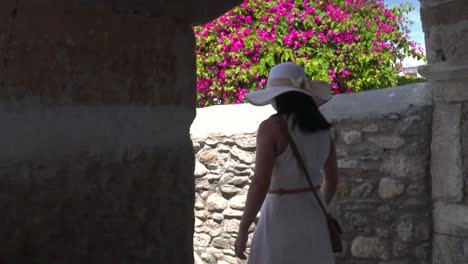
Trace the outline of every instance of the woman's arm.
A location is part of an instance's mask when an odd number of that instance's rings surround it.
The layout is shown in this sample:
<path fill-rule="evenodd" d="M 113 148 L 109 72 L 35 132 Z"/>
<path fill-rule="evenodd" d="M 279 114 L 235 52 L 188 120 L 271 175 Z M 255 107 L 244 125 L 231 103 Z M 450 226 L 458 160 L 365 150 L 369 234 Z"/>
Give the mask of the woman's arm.
<path fill-rule="evenodd" d="M 323 172 L 322 185 L 321 190 L 324 196 L 325 201 L 328 205 L 330 203 L 336 192 L 338 183 L 337 165 L 336 154 L 335 143 L 334 145 L 333 139 L 330 138 L 330 152 L 327 160 L 324 165 Z"/>
<path fill-rule="evenodd" d="M 263 122 L 259 127 L 257 135 L 256 158 L 255 172 L 249 188 L 244 211 L 240 225 L 239 233 L 247 233 L 249 228 L 256 217 L 261 207 L 268 192 L 270 184 L 272 172 L 276 156 L 276 146 L 273 133 L 278 129 L 270 119 Z"/>

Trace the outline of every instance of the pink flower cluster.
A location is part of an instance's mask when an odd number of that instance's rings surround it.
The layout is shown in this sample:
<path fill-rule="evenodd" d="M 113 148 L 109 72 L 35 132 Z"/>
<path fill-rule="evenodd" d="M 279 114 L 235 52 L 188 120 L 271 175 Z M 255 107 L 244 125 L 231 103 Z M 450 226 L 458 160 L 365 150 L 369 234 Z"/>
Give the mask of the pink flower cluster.
<path fill-rule="evenodd" d="M 326 80 L 332 83 L 333 93 L 347 93 L 362 89 L 363 82 L 355 81 L 364 75 L 364 71 L 375 71 L 375 64 L 402 55 L 399 45 L 409 45 L 410 55 L 422 56 L 423 51 L 419 46 L 409 40 L 401 25 L 404 21 L 401 14 L 385 7 L 383 0 L 336 0 L 332 2 L 320 0 L 245 0 L 241 6 L 227 13 L 216 20 L 194 29 L 197 43 L 197 90 L 199 107 L 215 104 L 242 103 L 246 92 L 263 88 L 266 83 L 268 71 L 273 65 L 285 61 L 296 61 L 304 66 L 313 63 L 314 67 L 305 67 L 313 71 L 307 73 L 312 76 L 329 76 Z M 358 57 L 367 57 L 358 63 Z M 369 64 L 361 65 L 364 60 Z M 381 75 L 374 78 L 383 78 Z"/>
<path fill-rule="evenodd" d="M 326 16 L 330 18 L 331 18 L 332 21 L 337 22 L 343 21 L 348 19 L 352 16 L 350 14 L 346 12 L 341 8 L 339 6 L 335 6 L 335 5 L 331 3 L 326 3 L 328 4 L 324 4 L 323 7 L 326 12 Z"/>

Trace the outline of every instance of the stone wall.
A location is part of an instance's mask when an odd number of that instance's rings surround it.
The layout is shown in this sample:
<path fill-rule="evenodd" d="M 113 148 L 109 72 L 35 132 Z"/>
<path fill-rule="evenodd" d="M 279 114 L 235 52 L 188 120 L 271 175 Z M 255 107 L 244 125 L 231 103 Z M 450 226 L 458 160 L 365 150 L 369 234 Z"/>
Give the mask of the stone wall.
<path fill-rule="evenodd" d="M 421 19 L 426 42 L 426 52 L 429 64 L 434 64 L 443 62 L 454 63 L 466 62 L 468 59 L 468 25 L 467 23 L 468 19 L 467 4 L 465 0 L 421 0 Z"/>
<path fill-rule="evenodd" d="M 465 199 L 464 200 L 464 204 L 468 205 L 468 137 L 464 136 L 463 138 L 462 136 L 463 161 L 464 175 L 464 195 Z M 468 103 L 464 103 L 462 109 L 462 135 L 468 135 Z"/>
<path fill-rule="evenodd" d="M 444 264 L 449 263 L 460 264 L 468 263 L 468 215 L 467 170 L 468 166 L 467 157 L 468 150 L 467 140 L 468 136 L 466 107 L 468 100 L 468 4 L 466 0 L 421 0 L 421 19 L 425 35 L 427 54 L 429 64 L 420 67 L 419 72 L 428 80 L 434 96 L 434 115 L 432 143 L 431 170 L 433 186 L 434 218 L 433 264 Z"/>
<path fill-rule="evenodd" d="M 254 167 L 254 158 L 255 140 L 253 134 L 243 134 L 230 137 L 215 136 L 204 139 L 194 139 L 197 158 L 195 173 L 196 181 L 196 198 L 195 203 L 196 215 L 194 240 L 195 250 L 206 263 L 221 263 L 217 261 L 225 261 L 229 263 L 236 263 L 232 248 L 239 225 L 241 215 L 244 208 L 246 195 Z"/>
<path fill-rule="evenodd" d="M 433 263 L 438 264 L 452 263 L 459 264 L 468 262 L 468 218 L 467 165 L 468 149 L 467 140 L 468 126 L 467 105 L 468 97 L 464 97 L 461 92 L 458 96 L 442 97 L 437 95 L 444 93 L 449 93 L 467 88 L 462 85 L 462 80 L 440 81 L 431 83 L 435 96 L 432 143 L 431 173 L 433 186 L 432 191 L 434 206 L 433 216 L 434 220 Z"/>
<path fill-rule="evenodd" d="M 27 1 L 5 0 L 0 2 L 0 115 L 2 126 L 0 133 L 0 206 L 2 212 L 0 232 L 0 263 L 184 263 L 193 263 L 194 154 L 189 129 L 195 116 L 196 86 L 195 40 L 192 25 L 213 19 L 241 2 L 240 0 L 219 1 L 211 0 L 194 1 L 180 0 L 33 0 Z"/>
<path fill-rule="evenodd" d="M 320 110 L 334 125 L 333 133 L 336 139 L 340 181 L 338 193 L 330 207 L 344 227 L 345 253 L 338 256 L 339 263 L 430 263 L 432 246 L 432 216 L 431 189 L 429 169 L 432 114 L 432 100 L 429 89 L 423 85 L 413 85 L 400 88 L 337 96 Z M 257 108 L 245 105 L 200 110 L 192 128 L 192 136 L 196 153 L 196 172 L 195 235 L 194 240 L 195 250 L 206 263 L 235 263 L 233 247 L 249 184 L 254 171 L 255 139 L 255 126 L 274 111 L 269 107 Z M 223 123 L 230 123 L 235 129 L 223 128 Z M 209 119 L 214 125 L 205 127 Z M 201 133 L 208 130 L 214 133 Z"/>

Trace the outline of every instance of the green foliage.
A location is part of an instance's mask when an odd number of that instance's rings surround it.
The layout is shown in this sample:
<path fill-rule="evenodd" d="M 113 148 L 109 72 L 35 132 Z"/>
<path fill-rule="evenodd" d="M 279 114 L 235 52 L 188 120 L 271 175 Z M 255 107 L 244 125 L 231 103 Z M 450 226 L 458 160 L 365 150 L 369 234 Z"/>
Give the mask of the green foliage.
<path fill-rule="evenodd" d="M 241 6 L 229 12 L 215 21 L 195 28 L 197 47 L 198 106 L 202 107 L 214 104 L 242 103 L 244 99 L 244 93 L 264 87 L 270 68 L 281 62 L 293 61 L 304 67 L 310 78 L 323 80 L 331 82 L 334 94 L 354 92 L 395 86 L 399 83 L 398 74 L 402 67 L 401 62 L 406 56 L 424 60 L 422 49 L 408 39 L 408 23 L 405 16 L 412 8 L 407 4 L 389 10 L 382 1 L 366 0 L 337 0 L 332 2 L 321 0 L 246 0 Z"/>
<path fill-rule="evenodd" d="M 400 86 L 416 83 L 420 83 L 427 82 L 427 80 L 423 78 L 407 76 L 402 76 L 398 78 L 398 82 L 397 85 Z"/>

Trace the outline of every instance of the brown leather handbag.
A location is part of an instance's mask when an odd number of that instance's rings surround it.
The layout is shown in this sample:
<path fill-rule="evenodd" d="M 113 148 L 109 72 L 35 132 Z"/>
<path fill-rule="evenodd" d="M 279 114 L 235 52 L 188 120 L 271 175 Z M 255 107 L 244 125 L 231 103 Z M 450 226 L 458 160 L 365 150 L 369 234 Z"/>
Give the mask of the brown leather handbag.
<path fill-rule="evenodd" d="M 303 171 L 309 185 L 312 190 L 314 195 L 327 219 L 327 223 L 331 241 L 333 252 L 338 253 L 343 252 L 343 247 L 341 238 L 342 230 L 339 224 L 335 218 L 327 211 L 322 201 L 319 197 L 312 183 L 304 162 L 296 145 L 291 135 L 288 130 L 289 143 L 292 149 L 297 160 L 298 164 Z"/>

